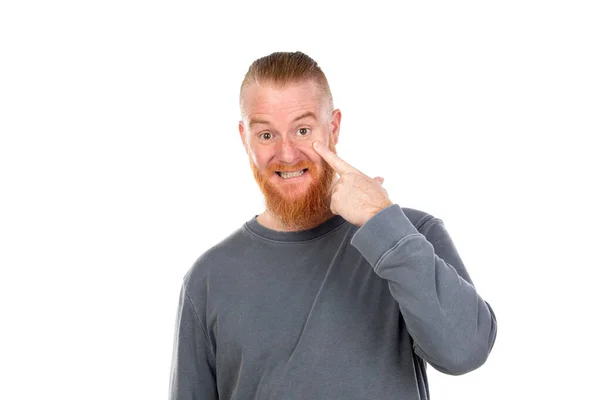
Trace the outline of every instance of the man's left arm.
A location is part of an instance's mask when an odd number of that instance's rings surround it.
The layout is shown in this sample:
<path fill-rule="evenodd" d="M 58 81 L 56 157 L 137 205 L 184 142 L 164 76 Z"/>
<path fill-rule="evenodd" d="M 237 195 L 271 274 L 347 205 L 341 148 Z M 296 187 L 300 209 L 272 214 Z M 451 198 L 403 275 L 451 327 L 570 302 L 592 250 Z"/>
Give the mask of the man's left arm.
<path fill-rule="evenodd" d="M 435 368 L 444 373 L 458 375 L 473 371 L 485 362 L 495 342 L 497 325 L 493 310 L 477 292 L 459 255 L 441 220 L 433 217 L 424 224 L 420 233 L 411 223 L 398 204 L 394 204 L 380 211 L 365 222 L 354 235 L 351 242 L 371 265 L 379 276 L 387 280 L 390 291 L 397 302 L 409 332 L 414 341 L 414 351 Z"/>

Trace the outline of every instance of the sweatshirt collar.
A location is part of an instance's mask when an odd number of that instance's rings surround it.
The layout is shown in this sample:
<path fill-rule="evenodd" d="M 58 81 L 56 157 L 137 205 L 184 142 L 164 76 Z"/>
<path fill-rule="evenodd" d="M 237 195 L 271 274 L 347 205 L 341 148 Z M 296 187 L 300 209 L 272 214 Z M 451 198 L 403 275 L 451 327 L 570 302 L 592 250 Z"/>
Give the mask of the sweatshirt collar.
<path fill-rule="evenodd" d="M 335 230 L 347 222 L 344 218 L 339 215 L 335 215 L 317 226 L 306 230 L 296 231 L 279 231 L 268 228 L 260 224 L 257 220 L 257 214 L 254 217 L 245 223 L 245 227 L 252 233 L 258 236 L 268 240 L 280 242 L 303 242 L 317 239 Z"/>

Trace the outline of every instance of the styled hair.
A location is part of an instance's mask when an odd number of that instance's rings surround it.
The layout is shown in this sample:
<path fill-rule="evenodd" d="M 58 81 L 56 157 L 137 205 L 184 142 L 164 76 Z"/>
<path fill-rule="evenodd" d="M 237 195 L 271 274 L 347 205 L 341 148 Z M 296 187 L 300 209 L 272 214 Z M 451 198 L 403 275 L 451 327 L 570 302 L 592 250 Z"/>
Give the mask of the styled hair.
<path fill-rule="evenodd" d="M 285 85 L 300 83 L 313 80 L 322 93 L 327 105 L 329 116 L 333 110 L 333 100 L 327 78 L 315 60 L 300 51 L 296 52 L 276 52 L 258 59 L 252 63 L 247 72 L 241 85 L 240 92 L 240 108 L 242 108 L 242 95 L 244 88 L 252 84 L 269 85 L 280 88 L 287 86 Z"/>

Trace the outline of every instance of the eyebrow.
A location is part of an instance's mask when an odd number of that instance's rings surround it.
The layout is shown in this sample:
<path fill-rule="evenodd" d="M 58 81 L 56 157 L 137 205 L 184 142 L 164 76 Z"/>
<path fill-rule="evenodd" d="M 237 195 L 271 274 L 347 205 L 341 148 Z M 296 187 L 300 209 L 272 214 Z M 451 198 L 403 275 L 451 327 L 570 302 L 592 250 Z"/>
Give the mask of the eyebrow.
<path fill-rule="evenodd" d="M 295 122 L 305 118 L 310 117 L 314 119 L 314 120 L 318 120 L 316 116 L 313 112 L 309 111 L 308 111 L 294 118 L 292 122 Z M 257 124 L 261 124 L 270 125 L 269 121 L 251 118 L 249 122 L 249 126 L 251 129 L 253 125 Z"/>

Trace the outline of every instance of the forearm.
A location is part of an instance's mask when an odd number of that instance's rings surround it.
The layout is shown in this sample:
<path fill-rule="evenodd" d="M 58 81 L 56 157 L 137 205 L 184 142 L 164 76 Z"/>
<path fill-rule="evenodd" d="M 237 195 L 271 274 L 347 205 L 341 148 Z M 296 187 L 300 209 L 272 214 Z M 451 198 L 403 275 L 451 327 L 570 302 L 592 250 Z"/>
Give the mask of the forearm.
<path fill-rule="evenodd" d="M 467 276 L 463 278 L 452 265 L 436 254 L 434 247 L 410 222 L 398 206 L 394 205 L 377 214 L 357 231 L 351 243 L 362 253 L 380 277 L 387 280 L 391 294 L 396 300 L 415 345 L 415 351 L 438 370 L 451 374 L 461 374 L 471 371 L 484 363 L 494 343 L 496 331 L 496 322 L 492 309 L 479 295 Z"/>

